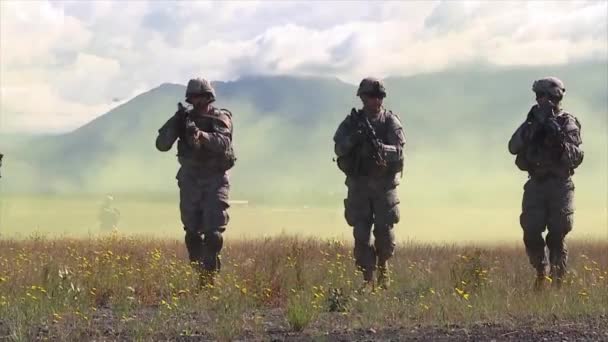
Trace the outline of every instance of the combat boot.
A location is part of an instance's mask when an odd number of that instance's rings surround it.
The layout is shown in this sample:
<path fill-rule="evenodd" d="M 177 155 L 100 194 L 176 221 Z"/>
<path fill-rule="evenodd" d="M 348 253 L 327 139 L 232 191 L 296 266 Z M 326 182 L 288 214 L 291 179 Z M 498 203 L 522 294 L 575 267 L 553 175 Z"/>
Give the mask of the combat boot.
<path fill-rule="evenodd" d="M 364 281 L 361 285 L 357 291 L 357 293 L 363 295 L 373 293 L 376 291 L 376 287 L 374 282 L 373 280 L 371 281 Z"/>
<path fill-rule="evenodd" d="M 373 270 L 369 269 L 364 269 L 363 271 L 362 269 L 363 275 L 363 282 L 357 292 L 360 294 L 365 294 L 375 292 L 375 286 L 374 281 Z"/>
<path fill-rule="evenodd" d="M 534 286 L 534 290 L 537 292 L 541 292 L 545 290 L 547 285 L 548 280 L 546 276 L 544 275 L 537 275 L 535 281 Z"/>
<path fill-rule="evenodd" d="M 557 265 L 552 265 L 550 274 L 551 276 L 552 282 L 551 284 L 554 289 L 560 289 L 562 285 L 564 273 L 565 273 L 561 267 Z"/>
<path fill-rule="evenodd" d="M 384 265 L 379 265 L 378 268 L 378 275 L 377 280 L 379 288 L 386 290 L 389 287 L 390 283 L 390 278 L 389 274 L 388 263 L 384 263 Z"/>
<path fill-rule="evenodd" d="M 551 278 L 548 278 L 545 270 L 543 268 L 542 270 L 538 270 L 537 273 L 534 285 L 534 290 L 537 292 L 541 292 L 545 290 L 547 286 L 548 283 L 551 282 Z"/>

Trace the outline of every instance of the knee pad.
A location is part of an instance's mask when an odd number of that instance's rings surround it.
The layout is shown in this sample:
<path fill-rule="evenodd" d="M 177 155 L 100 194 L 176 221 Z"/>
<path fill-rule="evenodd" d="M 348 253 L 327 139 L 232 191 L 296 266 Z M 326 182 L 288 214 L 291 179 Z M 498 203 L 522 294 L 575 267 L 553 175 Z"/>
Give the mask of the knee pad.
<path fill-rule="evenodd" d="M 218 231 L 214 231 L 214 232 L 205 233 L 204 236 L 204 242 L 207 247 L 213 249 L 214 251 L 218 251 L 222 249 L 223 245 L 223 237 L 222 233 Z"/>
<path fill-rule="evenodd" d="M 375 242 L 375 246 L 379 261 L 383 262 L 387 260 L 394 255 L 395 247 L 396 247 L 395 238 L 393 227 L 389 225 L 390 226 L 378 227 L 374 230 Z"/>
<path fill-rule="evenodd" d="M 382 226 L 391 226 L 398 223 L 400 220 L 400 214 L 399 207 L 400 201 L 396 189 L 392 189 L 386 193 L 382 195 L 380 199 L 375 200 L 374 206 L 376 207 L 375 218 L 375 223 Z"/>
<path fill-rule="evenodd" d="M 362 195 L 349 195 L 349 197 L 344 200 L 344 216 L 346 221 L 349 226 L 356 228 L 357 225 L 367 224 L 371 225 L 373 217 L 369 201 L 367 197 Z"/>

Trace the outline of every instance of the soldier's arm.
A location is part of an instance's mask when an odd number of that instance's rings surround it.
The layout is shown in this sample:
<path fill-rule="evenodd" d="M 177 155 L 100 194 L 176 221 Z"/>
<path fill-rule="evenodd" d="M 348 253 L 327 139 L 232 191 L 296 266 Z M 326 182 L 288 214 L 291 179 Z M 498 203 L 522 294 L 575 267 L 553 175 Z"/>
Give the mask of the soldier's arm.
<path fill-rule="evenodd" d="M 344 120 L 342 121 L 335 133 L 333 139 L 335 144 L 334 147 L 335 154 L 338 156 L 343 156 L 349 153 L 352 149 L 355 146 L 356 142 L 353 138 L 352 131 L 350 123 L 350 115 Z"/>
<path fill-rule="evenodd" d="M 403 158 L 403 152 L 405 148 L 406 139 L 403 127 L 400 120 L 396 114 L 393 114 L 388 117 L 389 123 L 389 131 L 387 136 L 387 140 L 388 144 L 382 144 L 383 151 L 388 161 L 397 161 Z"/>
<path fill-rule="evenodd" d="M 216 120 L 214 120 L 213 128 L 213 132 L 206 132 L 199 129 L 194 135 L 193 141 L 196 147 L 204 146 L 208 149 L 215 152 L 226 152 L 229 148 L 232 142 L 232 129 L 233 131 L 232 121 L 230 115 L 223 114 Z"/>
<path fill-rule="evenodd" d="M 156 139 L 156 147 L 159 151 L 164 152 L 169 151 L 179 136 L 179 127 L 180 121 L 178 116 L 174 114 L 158 131 L 158 135 Z"/>
<path fill-rule="evenodd" d="M 508 149 L 511 154 L 516 155 L 520 153 L 522 149 L 526 146 L 527 142 L 526 138 L 527 132 L 530 128 L 528 122 L 523 122 L 517 129 L 512 136 L 508 144 Z"/>
<path fill-rule="evenodd" d="M 584 158 L 584 152 L 580 146 L 582 143 L 580 122 L 573 116 L 569 115 L 567 120 L 563 126 L 564 137 L 563 150 L 561 157 L 561 161 L 573 169 L 577 168 L 582 162 Z"/>

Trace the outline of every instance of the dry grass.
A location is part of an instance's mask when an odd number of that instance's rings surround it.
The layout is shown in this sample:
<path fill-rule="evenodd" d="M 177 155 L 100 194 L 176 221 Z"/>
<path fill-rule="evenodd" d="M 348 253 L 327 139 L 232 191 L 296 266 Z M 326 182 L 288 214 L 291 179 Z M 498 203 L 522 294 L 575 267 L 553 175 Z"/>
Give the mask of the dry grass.
<path fill-rule="evenodd" d="M 339 241 L 297 238 L 285 236 L 258 240 L 228 241 L 223 254 L 223 270 L 215 286 L 199 291 L 182 242 L 113 235 L 94 239 L 50 239 L 35 237 L 23 240 L 0 240 L 0 336 L 15 340 L 49 339 L 54 340 L 123 339 L 135 340 L 168 339 L 194 337 L 230 340 L 236 337 L 259 338 L 276 331 L 311 331 L 320 333 L 328 331 L 423 325 L 473 324 L 479 322 L 497 322 L 515 325 L 532 319 L 539 324 L 557 319 L 575 320 L 581 317 L 605 317 L 608 310 L 608 246 L 606 242 L 574 242 L 570 244 L 570 273 L 563 289 L 536 293 L 531 291 L 533 273 L 521 246 L 500 247 L 431 245 L 412 243 L 401 244 L 392 263 L 392 284 L 388 290 L 364 295 L 356 293 L 361 281 L 352 262 L 351 245 Z"/>

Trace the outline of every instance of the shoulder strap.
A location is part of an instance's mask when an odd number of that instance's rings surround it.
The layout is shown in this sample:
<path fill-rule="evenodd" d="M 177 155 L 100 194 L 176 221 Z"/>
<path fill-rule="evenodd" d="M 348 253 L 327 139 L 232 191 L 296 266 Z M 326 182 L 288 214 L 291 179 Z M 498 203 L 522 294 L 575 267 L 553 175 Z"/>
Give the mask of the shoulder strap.
<path fill-rule="evenodd" d="M 214 108 L 214 110 L 212 114 L 202 114 L 201 117 L 204 117 L 219 121 L 221 122 L 232 131 L 232 115 L 230 111 L 224 109 L 220 109 Z"/>

